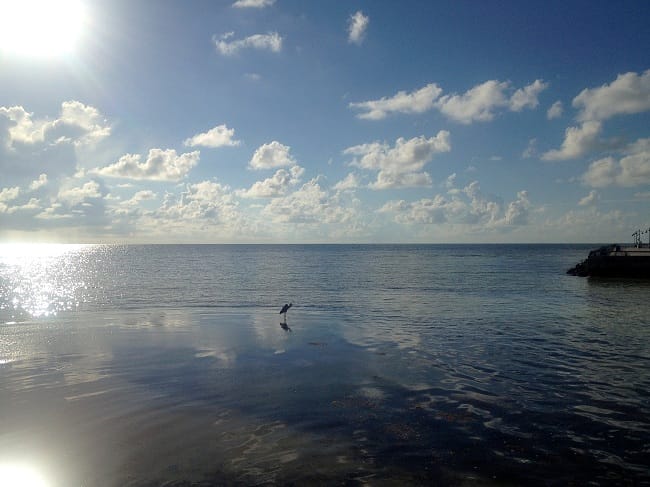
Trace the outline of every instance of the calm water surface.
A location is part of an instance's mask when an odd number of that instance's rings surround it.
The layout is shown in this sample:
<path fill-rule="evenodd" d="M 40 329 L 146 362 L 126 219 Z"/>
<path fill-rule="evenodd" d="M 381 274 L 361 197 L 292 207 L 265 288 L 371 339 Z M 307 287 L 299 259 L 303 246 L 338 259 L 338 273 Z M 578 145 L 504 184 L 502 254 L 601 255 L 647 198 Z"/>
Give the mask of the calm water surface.
<path fill-rule="evenodd" d="M 555 485 L 650 485 L 650 281 L 584 279 L 565 275 L 565 270 L 584 258 L 592 245 L 338 246 L 3 246 L 0 252 L 0 475 L 36 479 L 45 486 L 92 485 L 334 484 Z M 283 328 L 278 311 L 284 302 L 295 303 Z"/>

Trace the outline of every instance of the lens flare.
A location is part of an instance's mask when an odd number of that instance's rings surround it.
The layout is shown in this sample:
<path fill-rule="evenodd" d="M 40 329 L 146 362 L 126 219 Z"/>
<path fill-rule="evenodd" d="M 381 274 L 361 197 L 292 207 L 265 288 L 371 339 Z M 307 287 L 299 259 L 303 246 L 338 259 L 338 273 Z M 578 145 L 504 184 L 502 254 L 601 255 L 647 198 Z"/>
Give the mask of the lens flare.
<path fill-rule="evenodd" d="M 0 463 L 0 484 L 4 487 L 50 487 L 50 483 L 46 480 L 45 476 L 34 467 L 26 463 Z"/>

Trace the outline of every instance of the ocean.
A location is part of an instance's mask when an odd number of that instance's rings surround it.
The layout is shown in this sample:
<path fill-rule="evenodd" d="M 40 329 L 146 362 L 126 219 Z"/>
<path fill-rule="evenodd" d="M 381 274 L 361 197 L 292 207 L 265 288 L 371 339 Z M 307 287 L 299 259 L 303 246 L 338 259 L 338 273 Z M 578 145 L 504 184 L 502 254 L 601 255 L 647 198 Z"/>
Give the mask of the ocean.
<path fill-rule="evenodd" d="M 0 247 L 0 476 L 42 486 L 363 485 L 650 485 L 650 281 L 574 278 L 564 272 L 586 257 L 591 245 L 4 245 Z M 293 303 L 285 319 L 278 313 L 284 303 Z"/>

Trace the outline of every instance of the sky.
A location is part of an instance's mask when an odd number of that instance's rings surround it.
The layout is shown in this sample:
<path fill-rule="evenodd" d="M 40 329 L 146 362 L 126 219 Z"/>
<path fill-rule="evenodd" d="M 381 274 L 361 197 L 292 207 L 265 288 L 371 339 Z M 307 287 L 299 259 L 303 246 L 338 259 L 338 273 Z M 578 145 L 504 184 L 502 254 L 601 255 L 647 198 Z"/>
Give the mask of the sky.
<path fill-rule="evenodd" d="M 633 231 L 650 227 L 650 1 L 536 1 L 228 0 L 2 0 L 0 39 L 0 242 L 151 243 L 422 243 L 631 242 Z"/>

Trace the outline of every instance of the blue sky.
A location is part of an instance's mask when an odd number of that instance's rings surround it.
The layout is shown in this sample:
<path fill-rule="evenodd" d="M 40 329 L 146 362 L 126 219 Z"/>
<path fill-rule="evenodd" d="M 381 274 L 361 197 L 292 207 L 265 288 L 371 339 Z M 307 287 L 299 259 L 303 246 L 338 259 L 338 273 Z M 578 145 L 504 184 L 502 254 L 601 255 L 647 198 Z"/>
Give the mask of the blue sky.
<path fill-rule="evenodd" d="M 13 27 L 0 34 L 0 241 L 115 242 L 630 242 L 633 230 L 650 226 L 650 3 L 589 1 L 495 2 L 290 1 L 286 0 L 194 1 L 7 0 L 0 14 Z"/>

